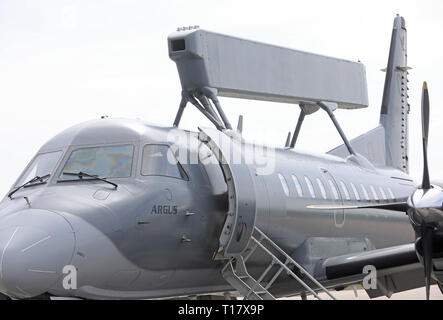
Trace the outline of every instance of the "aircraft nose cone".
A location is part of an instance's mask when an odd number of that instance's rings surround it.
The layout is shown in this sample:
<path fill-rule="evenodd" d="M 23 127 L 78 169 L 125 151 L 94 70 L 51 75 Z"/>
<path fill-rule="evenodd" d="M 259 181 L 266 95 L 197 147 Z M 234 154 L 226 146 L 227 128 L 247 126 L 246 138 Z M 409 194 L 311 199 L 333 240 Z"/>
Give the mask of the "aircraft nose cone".
<path fill-rule="evenodd" d="M 28 209 L 5 217 L 0 220 L 0 292 L 15 298 L 27 298 L 37 296 L 42 294 L 55 285 L 57 281 L 62 281 L 63 268 L 71 262 L 75 245 L 74 233 L 70 225 L 61 215 L 48 211 L 36 209 Z"/>

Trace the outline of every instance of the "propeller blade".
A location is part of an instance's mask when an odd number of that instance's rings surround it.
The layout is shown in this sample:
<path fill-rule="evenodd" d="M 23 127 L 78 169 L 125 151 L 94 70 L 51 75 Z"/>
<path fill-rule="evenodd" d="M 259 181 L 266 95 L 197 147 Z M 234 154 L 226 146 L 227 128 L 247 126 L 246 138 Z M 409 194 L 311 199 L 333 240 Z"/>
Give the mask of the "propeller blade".
<path fill-rule="evenodd" d="M 427 149 L 428 141 L 429 127 L 430 109 L 429 96 L 428 87 L 425 81 L 423 85 L 422 100 L 422 123 L 423 147 L 424 167 L 423 176 L 422 189 L 426 190 L 431 189 L 431 185 L 430 181 L 428 165 Z"/>
<path fill-rule="evenodd" d="M 430 296 L 430 287 L 432 268 L 433 270 L 432 263 L 432 240 L 433 228 L 431 228 L 427 226 L 422 226 L 422 246 L 424 267 L 425 271 L 426 289 L 426 299 L 429 300 Z"/>
<path fill-rule="evenodd" d="M 341 210 L 364 209 L 377 209 L 395 211 L 401 212 L 405 212 L 406 213 L 409 208 L 409 207 L 406 201 L 402 202 L 382 204 L 379 204 L 363 206 L 357 206 L 335 205 L 309 205 L 308 204 L 307 209 L 319 210 Z"/>

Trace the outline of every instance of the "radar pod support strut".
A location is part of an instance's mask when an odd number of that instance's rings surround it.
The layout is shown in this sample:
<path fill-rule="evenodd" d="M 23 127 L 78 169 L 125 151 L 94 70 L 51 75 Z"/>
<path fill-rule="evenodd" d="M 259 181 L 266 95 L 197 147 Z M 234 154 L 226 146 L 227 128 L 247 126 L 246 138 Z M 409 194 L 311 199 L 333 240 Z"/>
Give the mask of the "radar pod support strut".
<path fill-rule="evenodd" d="M 226 116 L 217 97 L 217 90 L 212 88 L 205 87 L 197 91 L 191 92 L 182 89 L 182 97 L 177 114 L 175 118 L 173 126 L 178 127 L 182 117 L 185 108 L 188 102 L 192 104 L 204 115 L 212 122 L 217 129 L 221 131 L 225 129 L 232 130 L 232 126 Z M 211 104 L 211 100 L 215 106 L 217 113 L 214 109 Z"/>

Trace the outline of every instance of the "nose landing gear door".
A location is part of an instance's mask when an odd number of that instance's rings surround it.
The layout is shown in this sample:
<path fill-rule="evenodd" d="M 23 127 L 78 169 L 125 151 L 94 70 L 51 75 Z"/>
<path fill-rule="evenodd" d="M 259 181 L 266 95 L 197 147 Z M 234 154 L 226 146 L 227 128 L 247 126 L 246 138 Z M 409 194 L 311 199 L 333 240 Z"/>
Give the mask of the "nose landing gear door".
<path fill-rule="evenodd" d="M 254 184 L 250 171 L 244 160 L 244 151 L 241 144 L 221 131 L 209 128 L 200 129 L 199 140 L 206 144 L 216 157 L 221 167 L 227 184 L 228 194 L 228 210 L 224 224 L 219 239 L 219 248 L 216 258 L 227 258 L 236 256 L 242 253 L 245 249 L 251 237 L 254 228 L 256 216 L 256 198 Z"/>

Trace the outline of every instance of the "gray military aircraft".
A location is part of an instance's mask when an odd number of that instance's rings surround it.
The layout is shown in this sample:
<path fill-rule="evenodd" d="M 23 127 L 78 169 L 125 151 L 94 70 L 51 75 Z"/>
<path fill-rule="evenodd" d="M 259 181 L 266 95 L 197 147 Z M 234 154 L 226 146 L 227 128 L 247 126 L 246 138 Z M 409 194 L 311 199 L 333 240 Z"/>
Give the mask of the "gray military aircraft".
<path fill-rule="evenodd" d="M 333 292 L 362 282 L 371 266 L 376 273 L 376 285 L 365 289 L 371 298 L 425 286 L 429 298 L 429 285 L 443 282 L 442 213 L 443 194 L 440 187 L 431 185 L 426 161 L 429 120 L 429 98 L 426 84 L 423 91 L 423 147 L 425 162 L 423 183 L 419 188 L 408 175 L 408 76 L 405 19 L 396 17 L 394 23 L 379 127 L 351 141 L 347 139 L 333 113 L 336 108 L 354 109 L 367 106 L 366 77 L 362 64 L 220 35 L 191 27 L 178 30 L 168 38 L 170 56 L 177 64 L 183 89 L 180 107 L 172 127 L 159 126 L 136 120 L 102 118 L 74 126 L 54 137 L 41 148 L 0 204 L 0 291 L 5 298 L 64 297 L 91 299 L 135 299 L 183 297 L 230 293 L 257 300 L 297 295 L 319 297 L 322 290 L 333 300 Z M 302 110 L 294 134 L 289 136 L 284 148 L 272 149 L 248 143 L 241 136 L 243 118 L 234 131 L 218 100 L 218 95 L 298 104 Z M 314 155 L 293 151 L 304 117 L 318 111 L 326 111 L 345 143 L 324 155 Z M 198 108 L 216 127 L 191 132 L 177 128 L 188 102 Z"/>

